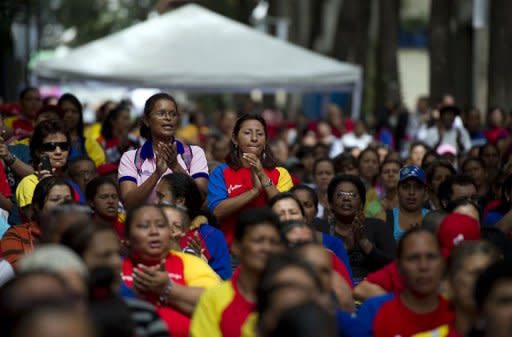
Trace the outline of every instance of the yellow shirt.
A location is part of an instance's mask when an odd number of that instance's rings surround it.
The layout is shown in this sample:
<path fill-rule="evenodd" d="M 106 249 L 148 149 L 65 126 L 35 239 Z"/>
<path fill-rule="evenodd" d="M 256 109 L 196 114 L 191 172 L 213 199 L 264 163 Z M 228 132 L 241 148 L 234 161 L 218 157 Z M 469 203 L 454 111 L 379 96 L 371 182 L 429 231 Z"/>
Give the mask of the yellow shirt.
<path fill-rule="evenodd" d="M 210 288 L 216 285 L 221 281 L 220 277 L 216 274 L 206 262 L 200 258 L 191 254 L 177 251 L 172 251 L 172 254 L 180 257 L 183 262 L 184 270 L 184 274 L 185 284 L 190 287 L 206 288 Z"/>
<path fill-rule="evenodd" d="M 85 128 L 84 132 L 84 136 L 87 138 L 96 139 L 100 136 L 102 127 L 102 124 L 98 122 L 96 122 L 92 124 Z"/>
<path fill-rule="evenodd" d="M 22 208 L 26 206 L 31 205 L 34 192 L 35 188 L 39 181 L 39 179 L 34 173 L 23 178 L 19 183 L 16 189 L 16 199 L 19 207 Z"/>
<path fill-rule="evenodd" d="M 192 317 L 190 332 L 190 337 L 254 337 L 257 318 L 256 309 L 256 305 L 248 301 L 241 295 L 236 286 L 238 278 L 236 273 L 232 280 L 224 281 L 215 287 L 208 290 L 203 293 L 195 310 Z"/>
<path fill-rule="evenodd" d="M 106 163 L 106 156 L 104 151 L 101 145 L 94 139 L 85 136 L 85 140 L 84 144 L 87 154 L 94 162 L 96 166 L 97 167 L 98 167 Z"/>

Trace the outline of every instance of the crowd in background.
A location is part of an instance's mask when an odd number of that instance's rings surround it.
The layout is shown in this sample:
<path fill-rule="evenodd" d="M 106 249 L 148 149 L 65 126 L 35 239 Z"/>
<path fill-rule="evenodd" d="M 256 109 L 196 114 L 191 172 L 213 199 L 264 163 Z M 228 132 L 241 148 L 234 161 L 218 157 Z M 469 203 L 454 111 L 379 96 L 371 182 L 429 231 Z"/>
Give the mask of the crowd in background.
<path fill-rule="evenodd" d="M 196 104 L 195 109 L 181 108 L 173 96 L 161 92 L 148 98 L 141 117 L 133 121 L 131 102 L 105 102 L 97 110 L 95 123 L 85 125 L 82 102 L 72 94 L 42 98 L 37 88 L 27 88 L 20 93 L 19 102 L 0 106 L 0 330 L 5 337 L 65 336 L 96 337 L 222 336 L 226 337 L 329 336 L 469 336 L 504 337 L 512 334 L 512 160 L 512 117 L 499 106 L 485 111 L 458 108 L 455 98 L 448 94 L 435 101 L 421 96 L 413 113 L 395 103 L 377 111 L 371 125 L 345 116 L 337 105 L 326 106 L 322 120 L 309 120 L 299 113 L 293 120 L 284 119 L 283 114 L 249 101 L 240 111 L 224 110 L 207 116 Z"/>

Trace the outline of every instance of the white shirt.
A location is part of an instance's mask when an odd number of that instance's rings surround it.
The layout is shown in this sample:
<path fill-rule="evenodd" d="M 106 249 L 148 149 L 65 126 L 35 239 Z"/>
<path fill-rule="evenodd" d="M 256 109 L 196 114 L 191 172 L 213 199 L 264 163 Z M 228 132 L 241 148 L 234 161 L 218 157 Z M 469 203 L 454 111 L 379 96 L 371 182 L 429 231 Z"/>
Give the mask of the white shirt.
<path fill-rule="evenodd" d="M 1 286 L 11 279 L 14 275 L 14 271 L 10 263 L 5 260 L 0 260 L 0 286 Z"/>
<path fill-rule="evenodd" d="M 350 132 L 346 134 L 340 139 L 344 148 L 354 148 L 356 147 L 362 150 L 366 149 L 372 142 L 374 138 L 370 135 L 366 133 L 359 137 L 356 137 L 355 133 L 354 132 Z"/>
<path fill-rule="evenodd" d="M 457 128 L 453 127 L 449 130 L 445 130 L 443 137 L 440 143 L 439 140 L 439 135 L 438 128 L 435 126 L 428 129 L 426 133 L 425 143 L 431 147 L 435 146 L 439 143 L 439 145 L 448 144 L 453 146 L 459 151 L 465 152 L 471 150 L 471 141 L 468 131 L 463 127 Z M 460 130 L 461 136 L 461 142 L 464 147 L 463 149 L 458 149 L 457 138 L 457 130 Z"/>

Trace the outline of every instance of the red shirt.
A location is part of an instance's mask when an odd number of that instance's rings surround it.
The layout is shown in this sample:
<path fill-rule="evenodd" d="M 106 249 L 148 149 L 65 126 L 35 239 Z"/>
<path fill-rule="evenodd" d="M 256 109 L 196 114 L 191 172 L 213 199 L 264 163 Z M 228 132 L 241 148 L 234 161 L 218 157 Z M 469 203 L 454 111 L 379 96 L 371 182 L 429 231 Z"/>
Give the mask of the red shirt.
<path fill-rule="evenodd" d="M 501 128 L 497 127 L 497 128 L 488 129 L 488 130 L 484 132 L 485 136 L 489 143 L 494 144 L 496 144 L 500 139 L 504 139 L 508 137 L 508 132 L 506 128 Z"/>
<path fill-rule="evenodd" d="M 398 269 L 396 261 L 393 262 L 374 272 L 367 274 L 366 281 L 377 285 L 384 289 L 387 292 L 392 292 L 398 294 L 402 292 L 405 287 L 403 277 L 400 273 Z"/>
<path fill-rule="evenodd" d="M 224 310 L 220 319 L 220 328 L 224 336 L 242 336 L 242 328 L 251 313 L 255 312 L 256 308 L 256 304 L 247 300 L 240 292 L 238 286 L 238 280 L 240 272 L 234 273 L 232 280 L 230 281 L 234 292 L 233 300 Z"/>
<path fill-rule="evenodd" d="M 352 289 L 353 285 L 352 280 L 348 271 L 345 265 L 332 251 L 328 250 L 327 250 L 331 256 L 332 260 L 332 264 L 333 270 L 343 278 Z"/>
<path fill-rule="evenodd" d="M 226 164 L 222 164 L 215 169 L 210 176 L 208 191 L 208 207 L 212 213 L 218 204 L 227 199 L 236 197 L 244 193 L 253 188 L 252 175 L 251 169 L 243 167 L 238 169 L 233 169 Z M 244 206 L 238 211 L 226 217 L 220 222 L 220 226 L 224 234 L 229 247 L 230 247 L 234 237 L 234 231 L 236 222 L 241 212 L 250 208 L 266 206 L 268 201 L 265 191 L 262 189 L 259 195 Z M 280 192 L 288 191 L 293 185 L 290 175 L 286 170 L 280 167 L 264 169 L 265 174 L 272 182 Z"/>
<path fill-rule="evenodd" d="M 10 198 L 12 194 L 11 191 L 7 178 L 5 171 L 5 168 L 2 162 L 0 160 L 0 192 L 4 197 L 9 198 Z"/>
<path fill-rule="evenodd" d="M 437 308 L 433 311 L 428 313 L 422 314 L 415 313 L 405 306 L 400 296 L 396 296 L 394 299 L 384 304 L 377 313 L 373 325 L 373 337 L 408 337 L 420 332 L 429 331 L 434 329 L 442 325 L 451 323 L 454 319 L 454 314 L 451 310 L 449 302 L 448 302 L 440 296 L 438 297 L 439 301 Z"/>

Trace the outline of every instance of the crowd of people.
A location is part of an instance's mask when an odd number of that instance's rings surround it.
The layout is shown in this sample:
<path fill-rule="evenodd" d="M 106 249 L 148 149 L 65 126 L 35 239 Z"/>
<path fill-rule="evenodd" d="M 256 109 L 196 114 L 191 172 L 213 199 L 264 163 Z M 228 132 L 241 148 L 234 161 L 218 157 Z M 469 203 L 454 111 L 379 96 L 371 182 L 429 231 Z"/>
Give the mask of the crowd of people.
<path fill-rule="evenodd" d="M 419 98 L 416 112 L 405 112 L 396 104 L 379 111 L 373 130 L 362 120 L 347 119 L 336 105 L 327 106 L 322 120 L 308 120 L 301 114 L 292 122 L 254 104 L 247 104 L 238 113 L 228 109 L 207 119 L 202 112 L 183 109 L 171 95 L 161 92 L 148 98 L 140 120 L 133 121 L 129 102 L 106 102 L 98 108 L 95 124 L 84 124 L 82 102 L 71 93 L 42 99 L 38 88 L 28 87 L 20 93 L 19 103 L 0 106 L 2 115 L 0 131 L 0 330 L 5 337 L 160 337 L 169 336 L 216 337 L 339 336 L 356 337 L 463 336 L 506 337 L 512 334 L 512 136 L 512 121 L 501 107 L 488 110 L 486 123 L 477 109 L 460 110 L 452 96 L 446 95 L 434 104 L 426 97 Z"/>

